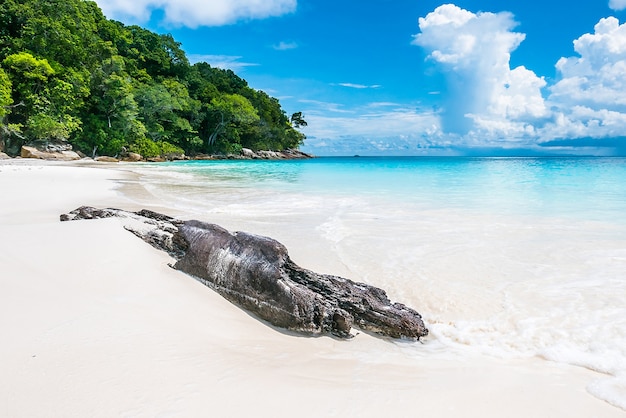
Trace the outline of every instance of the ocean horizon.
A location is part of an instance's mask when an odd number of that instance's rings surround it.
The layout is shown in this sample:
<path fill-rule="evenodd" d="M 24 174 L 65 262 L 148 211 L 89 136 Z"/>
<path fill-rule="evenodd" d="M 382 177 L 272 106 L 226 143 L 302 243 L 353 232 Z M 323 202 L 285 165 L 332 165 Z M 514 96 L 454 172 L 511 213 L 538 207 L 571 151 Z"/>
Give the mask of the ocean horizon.
<path fill-rule="evenodd" d="M 264 160 L 191 161 L 135 166 L 149 192 L 186 216 L 219 224 L 231 230 L 242 230 L 272 237 L 286 244 L 296 262 L 300 251 L 318 255 L 314 266 L 302 266 L 324 273 L 341 275 L 386 289 L 391 299 L 407 304 L 422 314 L 431 334 L 425 342 L 409 349 L 422 352 L 445 351 L 461 356 L 478 353 L 505 358 L 539 357 L 550 361 L 584 367 L 607 375 L 587 386 L 591 394 L 626 410 L 626 237 L 626 158 L 616 157 L 321 157 L 309 160 L 270 161 Z"/>

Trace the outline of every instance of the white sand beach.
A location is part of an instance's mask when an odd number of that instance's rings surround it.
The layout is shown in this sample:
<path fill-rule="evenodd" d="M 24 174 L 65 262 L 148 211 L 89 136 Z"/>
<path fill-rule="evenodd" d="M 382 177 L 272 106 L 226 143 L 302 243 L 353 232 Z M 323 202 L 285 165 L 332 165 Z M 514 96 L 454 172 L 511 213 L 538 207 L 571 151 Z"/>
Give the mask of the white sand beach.
<path fill-rule="evenodd" d="M 247 314 L 192 278 L 169 267 L 170 257 L 146 244 L 123 229 L 117 220 L 59 222 L 59 215 L 84 205 L 135 210 L 145 206 L 179 217 L 135 184 L 126 184 L 133 174 L 121 169 L 130 165 L 69 163 L 12 160 L 0 162 L 0 417 L 223 417 L 256 416 L 264 417 L 313 416 L 367 417 L 396 415 L 430 417 L 625 417 L 626 412 L 592 396 L 585 387 L 603 376 L 584 368 L 556 364 L 538 358 L 511 360 L 455 353 L 426 344 L 388 341 L 361 333 L 351 341 L 296 336 L 277 330 Z M 289 249 L 299 253 L 298 264 L 311 268 L 320 264 L 306 243 L 288 243 Z M 329 267 L 337 263 L 329 258 Z"/>

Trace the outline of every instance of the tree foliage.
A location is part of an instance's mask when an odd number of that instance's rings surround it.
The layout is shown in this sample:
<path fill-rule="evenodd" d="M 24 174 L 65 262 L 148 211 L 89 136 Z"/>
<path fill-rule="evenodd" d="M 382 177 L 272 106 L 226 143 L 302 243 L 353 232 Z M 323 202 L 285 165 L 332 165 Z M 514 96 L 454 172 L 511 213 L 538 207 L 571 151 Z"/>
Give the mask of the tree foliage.
<path fill-rule="evenodd" d="M 80 122 L 74 112 L 74 103 L 76 98 L 71 84 L 58 77 L 56 72 L 46 59 L 38 59 L 26 51 L 7 56 L 2 62 L 12 85 L 12 101 L 16 104 L 7 115 L 9 122 L 15 126 L 24 127 L 24 135 L 31 140 L 67 140 L 73 132 L 79 128 Z M 24 140 L 24 136 L 15 136 L 11 138 L 6 138 L 6 147 L 10 151 L 20 147 Z"/>
<path fill-rule="evenodd" d="M 129 26 L 105 18 L 95 2 L 86 0 L 3 0 L 0 5 L 0 141 L 10 153 L 17 153 L 22 144 L 38 140 L 68 141 L 86 154 L 115 155 L 125 150 L 140 151 L 147 156 L 184 152 L 188 154 L 235 152 L 243 148 L 280 150 L 299 147 L 305 136 L 295 129 L 306 125 L 301 113 L 287 117 L 278 100 L 252 88 L 232 71 L 215 68 L 206 63 L 190 64 L 180 44 L 169 35 L 158 34 L 137 26 Z"/>
<path fill-rule="evenodd" d="M 9 112 L 9 106 L 13 103 L 12 94 L 12 84 L 8 76 L 4 70 L 0 66 L 0 123 L 2 123 L 5 115 Z"/>
<path fill-rule="evenodd" d="M 304 120 L 304 116 L 302 112 L 296 112 L 292 114 L 291 118 L 291 122 L 293 126 L 297 128 L 306 126 L 309 124 Z"/>

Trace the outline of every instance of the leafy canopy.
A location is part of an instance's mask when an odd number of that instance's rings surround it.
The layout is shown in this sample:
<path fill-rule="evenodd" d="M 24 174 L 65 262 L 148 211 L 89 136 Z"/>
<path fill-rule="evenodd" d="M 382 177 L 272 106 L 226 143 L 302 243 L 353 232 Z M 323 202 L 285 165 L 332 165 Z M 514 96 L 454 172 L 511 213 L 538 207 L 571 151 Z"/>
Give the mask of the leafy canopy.
<path fill-rule="evenodd" d="M 137 26 L 129 26 L 105 18 L 95 2 L 84 0 L 3 0 L 0 4 L 0 140 L 9 153 L 17 154 L 22 144 L 40 140 L 68 141 L 86 154 L 114 155 L 132 150 L 148 157 L 157 155 L 237 152 L 243 147 L 255 149 L 274 149 L 297 148 L 304 140 L 304 135 L 295 129 L 307 125 L 300 112 L 288 117 L 282 109 L 278 100 L 252 88 L 232 71 L 215 68 L 206 63 L 190 64 L 180 44 L 170 35 L 158 34 Z"/>

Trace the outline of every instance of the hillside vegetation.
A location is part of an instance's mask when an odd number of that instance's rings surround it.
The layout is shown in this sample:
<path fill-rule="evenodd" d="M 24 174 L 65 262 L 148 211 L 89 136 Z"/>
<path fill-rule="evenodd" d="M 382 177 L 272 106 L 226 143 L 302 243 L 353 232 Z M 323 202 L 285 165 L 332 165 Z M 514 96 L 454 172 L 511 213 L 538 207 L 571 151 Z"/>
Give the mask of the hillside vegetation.
<path fill-rule="evenodd" d="M 15 156 L 23 144 L 41 141 L 67 141 L 87 155 L 116 155 L 125 150 L 139 153 L 146 157 L 183 152 L 189 155 L 204 153 L 237 153 L 243 148 L 280 150 L 299 147 L 305 136 L 295 129 L 306 124 L 300 112 L 288 117 L 277 99 L 249 87 L 247 82 L 231 71 L 214 68 L 206 63 L 190 64 L 180 44 L 169 35 L 158 34 L 137 26 L 130 26 L 105 18 L 95 2 L 80 0 L 1 0 L 0 5 L 0 148 Z"/>

